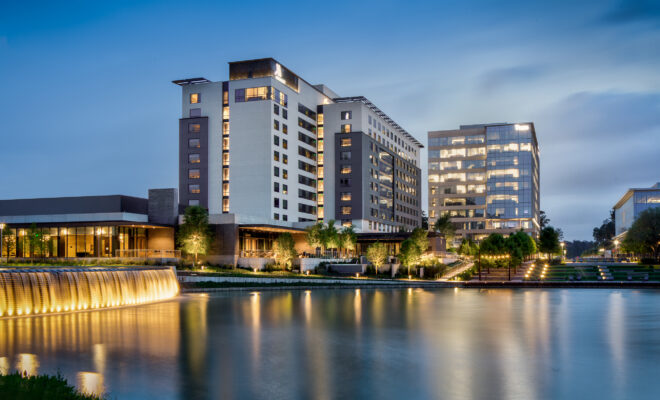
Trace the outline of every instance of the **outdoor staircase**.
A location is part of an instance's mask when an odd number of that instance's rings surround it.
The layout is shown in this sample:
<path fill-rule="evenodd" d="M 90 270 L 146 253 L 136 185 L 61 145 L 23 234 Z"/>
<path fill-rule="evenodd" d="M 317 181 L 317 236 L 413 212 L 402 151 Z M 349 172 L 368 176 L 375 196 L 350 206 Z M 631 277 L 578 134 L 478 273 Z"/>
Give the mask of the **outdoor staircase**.
<path fill-rule="evenodd" d="M 599 274 L 599 279 L 604 280 L 613 280 L 613 277 L 607 266 L 597 266 Z"/>
<path fill-rule="evenodd" d="M 483 268 L 481 274 L 481 281 L 504 282 L 509 281 L 509 273 L 508 268 L 491 268 L 490 270 Z M 530 264 L 520 266 L 514 270 L 513 266 L 511 269 L 511 281 L 522 281 L 524 277 L 525 272 Z M 479 274 L 475 273 L 472 278 L 472 281 L 479 281 Z"/>

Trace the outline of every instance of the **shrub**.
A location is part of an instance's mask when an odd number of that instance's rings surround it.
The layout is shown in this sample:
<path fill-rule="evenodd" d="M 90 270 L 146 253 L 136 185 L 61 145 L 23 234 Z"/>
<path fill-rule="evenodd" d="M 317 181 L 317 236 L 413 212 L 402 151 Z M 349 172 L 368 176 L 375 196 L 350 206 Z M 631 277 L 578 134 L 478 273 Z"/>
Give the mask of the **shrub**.
<path fill-rule="evenodd" d="M 61 400 L 87 400 L 100 399 L 100 397 L 81 394 L 61 376 L 55 376 L 43 375 L 28 377 L 16 372 L 15 373 L 3 376 L 0 376 L 0 394 L 3 399 L 38 399 Z"/>

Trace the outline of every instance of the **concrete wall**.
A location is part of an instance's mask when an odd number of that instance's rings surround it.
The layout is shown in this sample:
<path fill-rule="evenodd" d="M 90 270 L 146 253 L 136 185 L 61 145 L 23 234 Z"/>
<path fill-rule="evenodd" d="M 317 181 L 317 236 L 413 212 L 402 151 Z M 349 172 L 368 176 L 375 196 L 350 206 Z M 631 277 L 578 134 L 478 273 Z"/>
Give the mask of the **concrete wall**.
<path fill-rule="evenodd" d="M 174 228 L 157 228 L 153 229 L 148 229 L 148 242 L 147 244 L 149 249 L 166 250 L 173 250 L 175 245 L 174 240 Z"/>

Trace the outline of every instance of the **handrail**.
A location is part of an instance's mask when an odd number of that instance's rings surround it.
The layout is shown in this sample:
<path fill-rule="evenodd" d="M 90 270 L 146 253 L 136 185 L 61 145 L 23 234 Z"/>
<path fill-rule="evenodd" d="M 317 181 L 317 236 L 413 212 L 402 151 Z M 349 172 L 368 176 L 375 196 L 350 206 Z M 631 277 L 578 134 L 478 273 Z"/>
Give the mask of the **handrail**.
<path fill-rule="evenodd" d="M 181 258 L 181 250 L 171 250 L 149 249 L 116 249 L 115 252 L 115 257 L 122 258 Z"/>

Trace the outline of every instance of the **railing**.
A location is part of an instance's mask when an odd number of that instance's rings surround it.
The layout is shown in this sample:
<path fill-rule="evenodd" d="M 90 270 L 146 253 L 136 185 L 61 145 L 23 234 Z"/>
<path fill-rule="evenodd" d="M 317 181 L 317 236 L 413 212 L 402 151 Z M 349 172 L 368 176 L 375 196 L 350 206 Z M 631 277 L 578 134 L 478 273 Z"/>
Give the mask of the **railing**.
<path fill-rule="evenodd" d="M 181 250 L 169 250 L 147 249 L 139 249 L 123 250 L 117 249 L 119 250 L 115 250 L 115 257 L 122 258 L 181 258 Z"/>
<path fill-rule="evenodd" d="M 243 258 L 273 258 L 274 254 L 272 250 L 242 250 L 240 253 L 240 257 Z"/>

